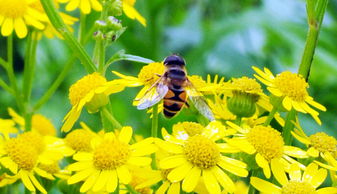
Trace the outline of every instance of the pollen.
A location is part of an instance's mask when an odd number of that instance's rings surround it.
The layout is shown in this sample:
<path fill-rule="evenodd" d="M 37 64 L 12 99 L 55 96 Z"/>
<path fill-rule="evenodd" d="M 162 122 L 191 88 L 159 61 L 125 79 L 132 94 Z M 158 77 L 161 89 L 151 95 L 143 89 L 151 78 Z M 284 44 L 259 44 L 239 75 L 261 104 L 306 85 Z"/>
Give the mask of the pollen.
<path fill-rule="evenodd" d="M 200 135 L 196 135 L 194 136 L 189 138 L 184 148 L 184 153 L 188 161 L 194 165 L 198 167 L 203 169 L 207 169 L 216 165 L 218 162 L 220 158 L 220 152 L 217 146 L 214 142 L 207 138 Z"/>
<path fill-rule="evenodd" d="M 0 15 L 4 16 L 6 18 L 14 18 L 12 19 L 23 17 L 27 11 L 29 5 L 28 4 L 26 0 L 0 0 Z"/>
<path fill-rule="evenodd" d="M 290 181 L 282 187 L 282 194 L 312 194 L 316 193 L 315 190 L 315 188 L 313 186 L 306 182 L 292 181 Z"/>
<path fill-rule="evenodd" d="M 49 165 L 45 164 L 39 164 L 39 168 L 40 168 L 45 171 L 51 174 L 55 174 L 59 172 L 60 172 L 60 168 L 58 164 L 59 163 L 54 162 L 56 163 L 48 164 Z"/>
<path fill-rule="evenodd" d="M 38 155 L 38 153 L 36 149 L 31 144 L 27 144 L 27 142 L 22 138 L 11 138 L 5 145 L 5 150 L 10 158 L 21 168 L 29 171 L 33 169 L 37 161 Z"/>
<path fill-rule="evenodd" d="M 255 79 L 250 78 L 243 76 L 245 77 L 237 78 L 233 78 L 232 81 L 232 87 L 233 85 L 235 89 L 242 92 L 249 93 L 258 94 L 263 92 L 261 86 Z"/>
<path fill-rule="evenodd" d="M 36 149 L 38 154 L 42 153 L 44 150 L 46 146 L 44 142 L 43 136 L 33 131 L 29 131 L 31 132 L 26 132 L 19 135 L 18 138 L 21 139 L 32 146 Z"/>
<path fill-rule="evenodd" d="M 247 138 L 248 142 L 252 144 L 258 153 L 262 155 L 266 160 L 271 161 L 271 159 L 278 158 L 282 157 L 283 153 L 284 143 L 283 139 L 280 133 L 276 130 L 270 127 L 260 126 L 255 126 L 255 127 L 251 129 L 247 135 Z"/>
<path fill-rule="evenodd" d="M 66 136 L 65 139 L 66 144 L 76 151 L 84 151 L 86 152 L 91 151 L 91 140 L 93 137 L 93 135 L 89 132 L 85 130 L 81 129 L 77 129 L 73 131 Z"/>
<path fill-rule="evenodd" d="M 153 85 L 159 78 L 158 74 L 159 75 L 162 75 L 164 72 L 164 68 L 165 68 L 163 64 L 161 63 L 151 63 L 143 67 L 138 75 L 139 80 L 145 84 L 143 85 Z"/>
<path fill-rule="evenodd" d="M 34 114 L 32 118 L 32 126 L 36 131 L 42 135 L 46 135 L 55 136 L 56 134 L 56 130 L 51 121 L 42 115 L 40 114 Z"/>
<path fill-rule="evenodd" d="M 175 132 L 177 131 L 179 133 L 178 131 L 182 129 L 183 130 L 191 137 L 198 134 L 201 134 L 204 128 L 201 124 L 193 122 L 181 122 L 183 123 L 179 123 L 173 126 L 173 131 Z"/>
<path fill-rule="evenodd" d="M 317 149 L 319 151 L 325 153 L 323 152 L 327 152 L 331 153 L 334 158 L 337 158 L 337 141 L 334 137 L 330 136 L 323 132 L 319 132 L 308 137 L 313 147 Z"/>
<path fill-rule="evenodd" d="M 123 165 L 126 164 L 130 156 L 130 154 L 129 145 L 119 141 L 115 140 L 104 140 L 94 151 L 93 163 L 97 170 L 111 170 Z"/>
<path fill-rule="evenodd" d="M 276 76 L 275 81 L 275 85 L 284 95 L 289 97 L 290 98 L 294 101 L 300 102 L 305 101 L 305 99 L 308 95 L 307 91 L 308 85 L 304 78 L 297 74 L 286 71 Z"/>
<path fill-rule="evenodd" d="M 77 104 L 90 92 L 104 85 L 107 81 L 104 77 L 99 74 L 99 73 L 96 72 L 85 76 L 79 80 L 74 84 L 70 87 L 69 92 L 69 97 L 70 101 L 73 106 Z"/>

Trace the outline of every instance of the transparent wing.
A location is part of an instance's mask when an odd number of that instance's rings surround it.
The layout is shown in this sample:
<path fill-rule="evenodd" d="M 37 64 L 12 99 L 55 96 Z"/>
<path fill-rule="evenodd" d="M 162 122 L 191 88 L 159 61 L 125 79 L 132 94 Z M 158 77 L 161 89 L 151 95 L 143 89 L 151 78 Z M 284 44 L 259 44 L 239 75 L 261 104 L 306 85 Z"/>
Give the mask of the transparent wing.
<path fill-rule="evenodd" d="M 186 89 L 188 96 L 190 100 L 199 112 L 204 116 L 211 121 L 215 120 L 214 116 L 207 103 L 203 95 L 198 91 L 196 89 L 190 81 L 188 80 Z"/>
<path fill-rule="evenodd" d="M 163 99 L 168 91 L 168 89 L 167 85 L 165 85 L 161 78 L 160 80 L 150 87 L 144 95 L 143 97 L 138 100 L 139 102 L 137 106 L 138 111 L 139 110 L 142 110 L 150 107 L 156 104 L 162 99 Z"/>

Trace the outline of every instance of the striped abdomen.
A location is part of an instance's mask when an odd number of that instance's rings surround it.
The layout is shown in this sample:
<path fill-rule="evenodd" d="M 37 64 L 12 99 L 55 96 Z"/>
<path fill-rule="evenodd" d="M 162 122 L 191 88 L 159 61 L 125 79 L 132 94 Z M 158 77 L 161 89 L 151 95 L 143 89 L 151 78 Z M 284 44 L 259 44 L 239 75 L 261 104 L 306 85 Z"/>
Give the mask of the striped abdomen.
<path fill-rule="evenodd" d="M 186 92 L 185 90 L 170 88 L 164 98 L 164 108 L 163 112 L 165 116 L 165 117 L 170 118 L 177 114 L 182 108 L 186 103 L 187 97 Z"/>

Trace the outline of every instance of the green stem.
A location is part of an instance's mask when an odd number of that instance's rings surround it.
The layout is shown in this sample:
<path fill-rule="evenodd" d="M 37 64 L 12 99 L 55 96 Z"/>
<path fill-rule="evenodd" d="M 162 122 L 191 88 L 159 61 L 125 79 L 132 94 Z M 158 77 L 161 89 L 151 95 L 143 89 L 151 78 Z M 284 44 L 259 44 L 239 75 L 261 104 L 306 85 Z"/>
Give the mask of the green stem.
<path fill-rule="evenodd" d="M 75 57 L 73 56 L 72 56 L 63 68 L 63 69 L 59 74 L 55 81 L 53 83 L 49 88 L 47 91 L 39 100 L 35 105 L 33 109 L 34 111 L 38 110 L 41 106 L 47 102 L 55 92 L 62 82 L 63 81 L 65 77 L 71 69 L 75 61 Z"/>
<path fill-rule="evenodd" d="M 310 72 L 311 65 L 313 60 L 313 58 L 317 44 L 319 33 L 324 15 L 328 2 L 328 0 L 317 0 L 316 5 L 315 7 L 313 4 L 316 3 L 311 0 L 307 0 L 307 10 L 309 29 L 307 35 L 305 46 L 302 57 L 298 72 L 300 74 L 301 74 L 307 81 L 309 76 Z"/>
<path fill-rule="evenodd" d="M 248 194 L 253 194 L 257 193 L 257 189 L 256 191 L 255 187 L 253 187 L 250 183 L 249 185 L 249 189 Z M 254 169 L 251 171 L 251 175 L 248 177 L 259 177 L 257 176 L 259 173 L 259 169 Z"/>
<path fill-rule="evenodd" d="M 77 56 L 84 66 L 88 73 L 92 73 L 96 71 L 96 67 L 83 47 L 75 38 L 69 30 L 58 13 L 56 9 L 53 4 L 53 0 L 42 0 L 41 3 L 49 19 L 56 30 L 62 35 L 65 40 L 65 41 L 72 50 L 75 55 L 77 55 Z"/>
<path fill-rule="evenodd" d="M 282 99 L 280 98 L 278 99 L 276 99 L 276 101 L 273 105 L 273 107 L 268 116 L 266 120 L 263 125 L 264 126 L 268 126 L 274 117 L 274 116 L 278 110 L 282 102 Z"/>
<path fill-rule="evenodd" d="M 4 80 L 0 78 L 0 87 L 1 87 L 5 90 L 11 94 L 15 96 L 15 93 L 13 89 L 11 88 L 9 88 L 11 87 L 7 85 Z"/>
<path fill-rule="evenodd" d="M 285 145 L 291 145 L 292 141 L 292 137 L 291 132 L 293 130 L 294 126 L 293 121 L 295 120 L 296 116 L 296 110 L 292 109 L 291 111 L 287 113 L 285 124 L 283 128 L 282 133 L 284 139 Z"/>
<path fill-rule="evenodd" d="M 80 24 L 78 34 L 78 42 L 82 45 L 84 45 L 86 30 L 86 15 L 81 12 L 80 15 Z"/>
<path fill-rule="evenodd" d="M 102 113 L 101 114 L 103 120 L 105 118 L 113 125 L 114 129 L 121 129 L 122 127 L 122 126 L 115 118 L 112 114 L 107 108 L 108 107 L 103 107 L 101 110 Z M 106 128 L 105 127 L 105 131 L 108 132 L 112 131 L 112 129 Z M 104 127 L 104 123 L 103 121 L 103 125 Z"/>
<path fill-rule="evenodd" d="M 158 103 L 156 104 L 152 107 L 152 120 L 151 133 L 151 137 L 156 138 L 158 137 Z M 157 169 L 156 158 L 156 156 L 154 152 L 151 156 L 152 158 L 152 169 Z"/>
<path fill-rule="evenodd" d="M 125 185 L 128 191 L 132 194 L 140 194 L 134 189 L 133 189 L 131 185 L 127 184 Z"/>

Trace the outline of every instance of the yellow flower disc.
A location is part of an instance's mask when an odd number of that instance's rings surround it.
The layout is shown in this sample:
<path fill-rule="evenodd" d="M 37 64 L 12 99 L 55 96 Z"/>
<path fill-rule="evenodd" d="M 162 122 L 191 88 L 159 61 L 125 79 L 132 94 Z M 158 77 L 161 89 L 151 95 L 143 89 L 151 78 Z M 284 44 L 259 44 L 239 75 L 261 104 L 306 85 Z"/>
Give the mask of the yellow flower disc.
<path fill-rule="evenodd" d="M 39 168 L 40 168 L 45 171 L 51 174 L 54 174 L 59 172 L 60 171 L 60 167 L 59 166 L 56 162 L 52 164 L 39 164 Z"/>
<path fill-rule="evenodd" d="M 45 144 L 43 138 L 43 136 L 33 131 L 29 131 L 31 132 L 26 132 L 19 135 L 18 138 L 23 140 L 24 141 L 28 144 L 32 146 L 36 149 L 38 154 L 42 153 L 44 150 L 46 145 Z"/>
<path fill-rule="evenodd" d="M 69 92 L 69 97 L 70 101 L 73 106 L 77 104 L 90 92 L 104 85 L 107 81 L 104 77 L 99 74 L 99 73 L 96 72 L 85 76 L 79 80 L 74 84 L 70 87 Z"/>
<path fill-rule="evenodd" d="M 337 141 L 334 137 L 330 136 L 323 132 L 319 132 L 308 137 L 313 147 L 317 149 L 319 151 L 325 153 L 323 152 L 328 152 L 332 154 L 336 159 L 337 155 Z"/>
<path fill-rule="evenodd" d="M 32 127 L 38 132 L 42 135 L 46 135 L 55 136 L 56 134 L 56 130 L 51 121 L 42 115 L 40 114 L 34 114 L 32 118 Z"/>
<path fill-rule="evenodd" d="M 38 153 L 36 149 L 31 144 L 27 144 L 27 142 L 22 138 L 11 138 L 5 145 L 5 150 L 10 158 L 21 168 L 29 171 L 33 169 L 37 161 L 38 155 Z"/>
<path fill-rule="evenodd" d="M 6 18 L 19 18 L 24 16 L 27 11 L 28 7 L 27 1 L 25 0 L 0 0 L 0 15 L 4 16 Z"/>
<path fill-rule="evenodd" d="M 274 158 L 278 158 L 282 157 L 283 153 L 284 143 L 283 139 L 280 133 L 276 130 L 270 127 L 260 126 L 255 126 L 255 127 L 251 129 L 247 135 L 247 140 L 253 145 L 257 152 L 261 154 L 266 160 L 270 161 Z"/>
<path fill-rule="evenodd" d="M 127 163 L 127 161 L 129 158 L 130 154 L 129 145 L 125 143 L 115 140 L 105 140 L 95 149 L 94 153 L 93 162 L 95 167 L 99 170 L 109 170 L 114 169 Z"/>
<path fill-rule="evenodd" d="M 186 144 L 185 143 L 184 152 L 186 157 L 189 162 L 196 166 L 203 169 L 207 169 L 216 165 L 220 158 L 220 152 L 217 146 L 214 142 L 207 138 L 200 135 L 196 135 L 194 136 L 189 138 Z"/>
<path fill-rule="evenodd" d="M 139 80 L 146 85 L 152 85 L 156 82 L 155 81 L 159 79 L 159 76 L 156 74 L 162 75 L 164 71 L 165 66 L 161 63 L 151 63 L 143 67 L 138 75 Z"/>
<path fill-rule="evenodd" d="M 248 93 L 258 94 L 263 92 L 261 88 L 261 85 L 254 79 L 246 77 L 242 77 L 240 78 L 233 78 L 232 80 L 232 84 L 236 90 L 237 90 Z"/>
<path fill-rule="evenodd" d="M 290 181 L 282 187 L 282 194 L 312 194 L 316 193 L 314 187 L 308 183 L 304 182 L 292 181 Z"/>
<path fill-rule="evenodd" d="M 186 132 L 190 137 L 198 134 L 201 134 L 204 128 L 201 124 L 194 122 L 181 122 L 183 123 L 179 123 L 173 126 L 173 132 L 178 132 L 176 131 L 182 130 L 186 131 Z"/>
<path fill-rule="evenodd" d="M 91 151 L 91 145 L 90 143 L 93 136 L 91 133 L 85 130 L 81 129 L 76 129 L 68 134 L 65 138 L 65 140 L 66 144 L 76 151 L 87 151 L 85 152 Z"/>
<path fill-rule="evenodd" d="M 301 102 L 305 101 L 305 99 L 308 95 L 307 91 L 308 85 L 305 80 L 300 75 L 287 71 L 285 72 L 280 73 L 282 74 L 277 75 L 274 81 L 275 86 L 286 96 L 290 98 L 295 101 Z"/>

